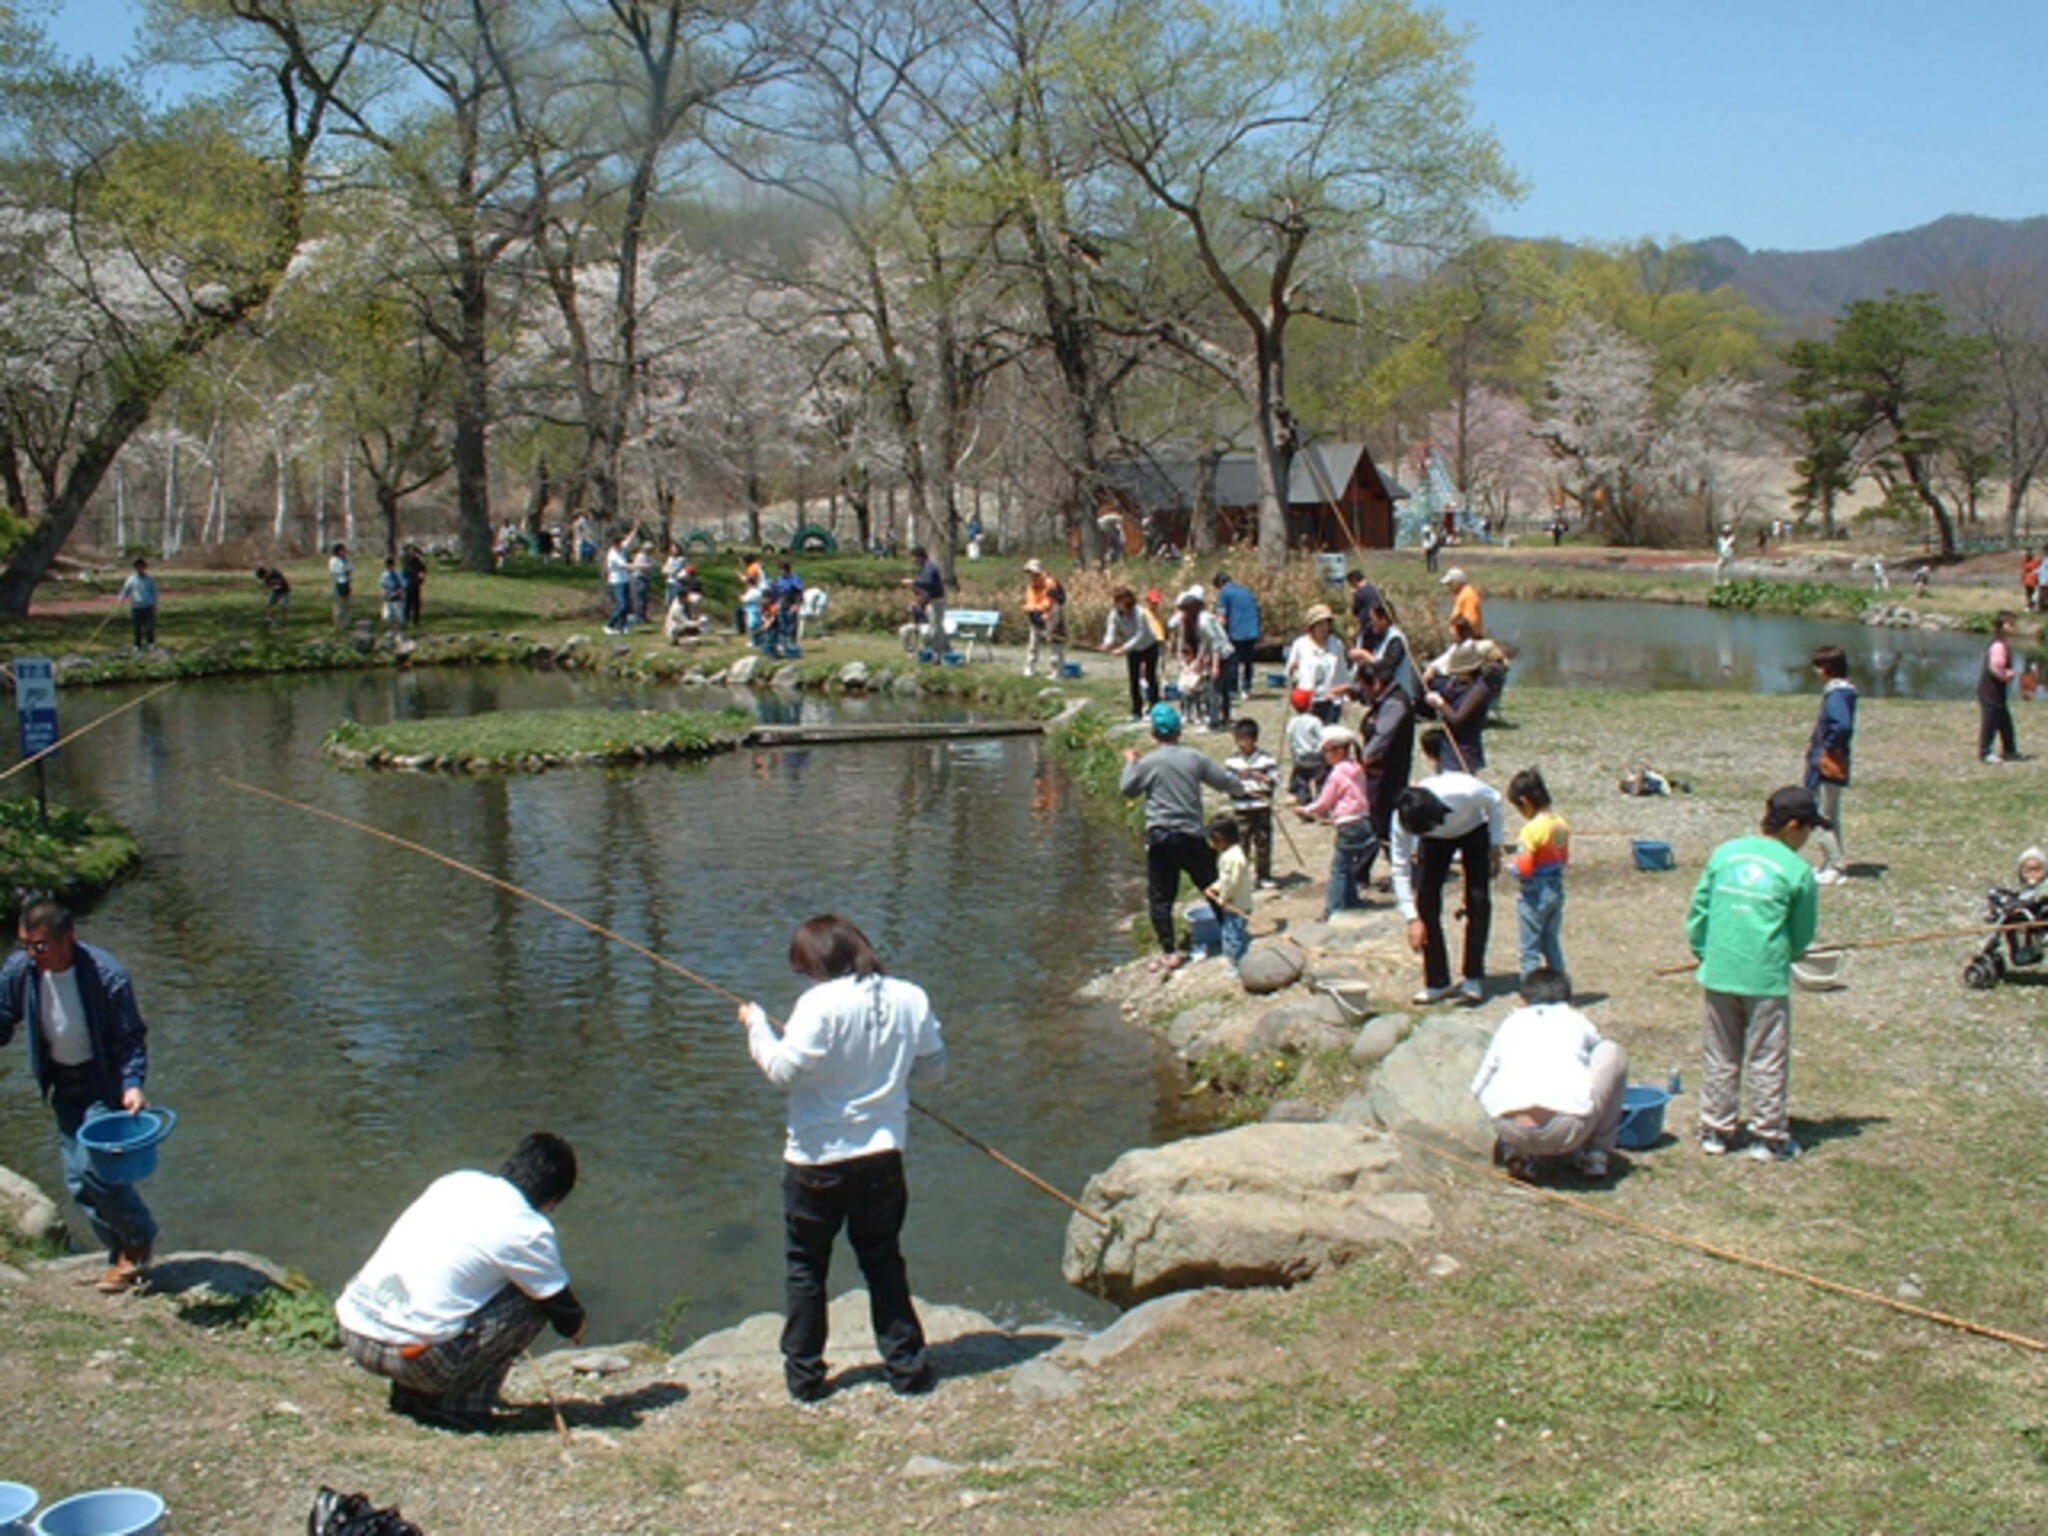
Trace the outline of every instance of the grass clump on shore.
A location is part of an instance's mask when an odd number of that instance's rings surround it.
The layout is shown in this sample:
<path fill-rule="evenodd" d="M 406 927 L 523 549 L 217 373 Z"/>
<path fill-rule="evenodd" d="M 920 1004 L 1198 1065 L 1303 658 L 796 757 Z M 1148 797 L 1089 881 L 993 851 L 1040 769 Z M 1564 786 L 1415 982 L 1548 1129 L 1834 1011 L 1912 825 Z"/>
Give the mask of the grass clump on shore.
<path fill-rule="evenodd" d="M 32 796 L 0 800 L 0 893 L 9 921 L 18 909 L 23 891 L 47 892 L 72 905 L 90 900 L 133 872 L 141 860 L 136 836 L 110 816 L 73 807 L 52 806 L 45 825 Z"/>
<path fill-rule="evenodd" d="M 564 764 L 697 757 L 733 748 L 749 722 L 741 712 L 576 710 L 502 711 L 470 716 L 396 722 L 373 727 L 346 720 L 328 734 L 323 749 L 350 766 L 436 767 L 473 771 L 528 769 Z"/>

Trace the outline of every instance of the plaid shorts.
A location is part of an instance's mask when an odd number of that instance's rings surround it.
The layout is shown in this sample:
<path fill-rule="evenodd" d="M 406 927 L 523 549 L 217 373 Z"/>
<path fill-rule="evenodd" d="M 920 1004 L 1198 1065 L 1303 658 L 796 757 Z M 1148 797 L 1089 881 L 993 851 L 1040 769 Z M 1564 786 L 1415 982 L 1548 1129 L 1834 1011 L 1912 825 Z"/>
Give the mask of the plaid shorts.
<path fill-rule="evenodd" d="M 497 1405 L 504 1380 L 513 1365 L 545 1325 L 546 1317 L 538 1303 L 509 1285 L 468 1318 L 461 1331 L 414 1354 L 408 1352 L 418 1346 L 398 1346 L 341 1329 L 344 1351 L 357 1365 L 456 1412 L 485 1413 Z"/>

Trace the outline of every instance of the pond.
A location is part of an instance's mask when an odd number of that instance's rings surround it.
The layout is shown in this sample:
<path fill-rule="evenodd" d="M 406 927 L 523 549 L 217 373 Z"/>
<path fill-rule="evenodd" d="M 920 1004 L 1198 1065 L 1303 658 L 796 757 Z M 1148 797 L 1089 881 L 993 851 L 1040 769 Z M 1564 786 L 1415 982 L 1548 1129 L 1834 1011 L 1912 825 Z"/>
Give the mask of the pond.
<path fill-rule="evenodd" d="M 439 671 L 184 684 L 76 744 L 52 772 L 52 794 L 110 810 L 141 836 L 144 870 L 80 924 L 130 968 L 152 1030 L 151 1092 L 182 1115 L 149 1192 L 171 1245 L 266 1251 L 336 1290 L 424 1183 L 455 1166 L 495 1166 L 522 1132 L 543 1126 L 569 1136 L 583 1160 L 582 1182 L 558 1220 L 597 1337 L 646 1336 L 666 1314 L 684 1339 L 780 1304 L 780 1098 L 751 1065 L 732 1006 L 539 908 L 359 834 L 230 790 L 229 774 L 424 842 L 582 913 L 782 1013 L 801 989 L 785 958 L 791 928 L 816 910 L 841 910 L 866 926 L 893 970 L 928 987 L 945 1024 L 953 1071 L 920 1098 L 1072 1194 L 1124 1149 L 1177 1135 L 1177 1082 L 1153 1038 L 1072 991 L 1132 950 L 1114 925 L 1139 902 L 1132 844 L 1091 817 L 1035 737 L 731 754 L 689 767 L 469 779 L 340 773 L 317 754 L 320 737 L 344 714 L 363 720 L 582 704 L 716 707 L 726 698 L 513 671 Z M 1107 1316 L 1059 1277 L 1065 1210 L 929 1122 L 913 1116 L 908 1256 L 919 1293 L 1013 1319 Z M 0 1054 L 0 1161 L 55 1185 L 54 1139 L 18 1044 Z M 95 691 L 63 698 L 67 730 L 127 697 Z M 782 715 L 827 705 L 762 699 Z M 859 1282 L 842 1250 L 834 1289 Z"/>
<path fill-rule="evenodd" d="M 1880 628 L 1848 621 L 1622 601 L 1488 599 L 1484 607 L 1489 632 L 1514 647 L 1513 682 L 1524 686 L 1798 693 L 1817 690 L 1807 659 L 1819 644 L 1839 644 L 1849 656 L 1851 678 L 1865 697 L 1970 698 L 1987 638 L 1973 634 Z"/>

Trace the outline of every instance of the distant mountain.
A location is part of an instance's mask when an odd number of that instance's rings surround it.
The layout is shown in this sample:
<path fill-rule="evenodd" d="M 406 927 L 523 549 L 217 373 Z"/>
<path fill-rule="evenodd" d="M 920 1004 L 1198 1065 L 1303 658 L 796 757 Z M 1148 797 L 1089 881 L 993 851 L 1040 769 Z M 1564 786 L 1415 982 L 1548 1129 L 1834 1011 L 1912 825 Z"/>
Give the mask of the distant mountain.
<path fill-rule="evenodd" d="M 1816 251 L 1751 251 L 1733 238 L 1721 236 L 1692 243 L 1691 250 L 1702 259 L 1701 288 L 1730 283 L 1761 309 L 1785 321 L 1795 331 L 1817 330 L 1852 300 L 1881 297 L 1889 287 L 1905 291 L 1936 289 L 1964 274 L 2018 268 L 2048 273 L 2048 215 L 2015 221 L 1954 214 L 1914 229 L 1882 235 L 1845 248 Z"/>

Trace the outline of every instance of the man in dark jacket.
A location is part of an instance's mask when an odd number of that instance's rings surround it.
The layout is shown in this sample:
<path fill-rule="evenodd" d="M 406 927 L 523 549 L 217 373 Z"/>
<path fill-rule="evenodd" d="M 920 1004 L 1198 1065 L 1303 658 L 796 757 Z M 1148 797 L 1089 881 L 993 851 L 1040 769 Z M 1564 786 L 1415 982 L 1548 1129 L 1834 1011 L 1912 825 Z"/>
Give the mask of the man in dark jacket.
<path fill-rule="evenodd" d="M 116 1294 L 137 1284 L 149 1264 L 158 1228 L 134 1185 L 102 1183 L 95 1175 L 76 1134 L 86 1121 L 114 1111 L 138 1112 L 147 1105 L 143 1087 L 147 1069 L 146 1032 L 127 973 L 113 955 L 75 939 L 71 913 L 54 900 L 36 897 L 24 906 L 18 924 L 19 949 L 0 967 L 0 1047 L 11 1041 L 17 1024 L 25 1024 L 31 1066 L 41 1092 L 56 1113 L 65 1186 L 108 1251 L 110 1267 L 96 1279 L 100 1290 Z"/>

